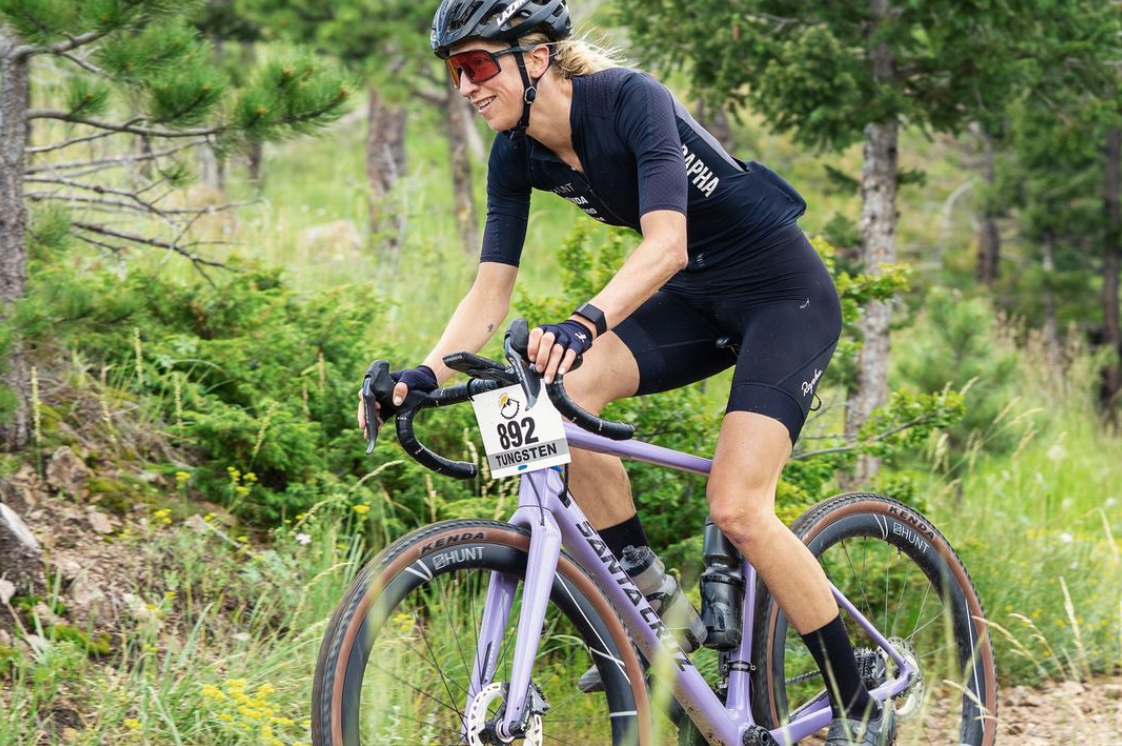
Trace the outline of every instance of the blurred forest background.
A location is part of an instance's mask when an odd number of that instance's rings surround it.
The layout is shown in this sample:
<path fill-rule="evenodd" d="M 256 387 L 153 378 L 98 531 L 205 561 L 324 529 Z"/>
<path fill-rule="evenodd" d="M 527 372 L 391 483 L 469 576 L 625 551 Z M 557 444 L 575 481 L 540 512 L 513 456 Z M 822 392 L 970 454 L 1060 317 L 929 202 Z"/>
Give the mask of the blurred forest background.
<path fill-rule="evenodd" d="M 365 556 L 429 520 L 509 515 L 516 481 L 434 479 L 385 438 L 371 460 L 353 423 L 355 390 L 371 358 L 412 366 L 429 350 L 474 277 L 485 202 L 485 162 L 492 135 L 454 90 L 427 45 L 434 4 L 400 0 L 0 0 L 0 503 L 0 746 L 52 743 L 300 744 L 309 741 L 306 719 L 314 654 L 332 608 Z M 1122 242 L 1122 13 L 1117 3 L 1080 0 L 797 2 L 793 0 L 576 0 L 576 20 L 666 83 L 734 155 L 764 162 L 793 184 L 810 203 L 801 224 L 830 266 L 845 302 L 846 332 L 779 491 L 780 516 L 790 522 L 818 500 L 849 488 L 876 489 L 918 507 L 948 536 L 970 570 L 991 619 L 1003 686 L 1097 679 L 1122 667 L 1122 334 L 1119 327 Z M 540 324 L 590 297 L 621 263 L 638 236 L 591 222 L 566 201 L 535 194 L 514 312 Z M 654 546 L 695 592 L 705 508 L 703 480 L 638 464 L 628 471 Z M 710 455 L 730 382 L 726 374 L 683 390 L 614 405 L 609 414 L 635 423 L 643 441 Z M 479 460 L 469 410 L 426 413 L 418 432 L 439 453 Z"/>

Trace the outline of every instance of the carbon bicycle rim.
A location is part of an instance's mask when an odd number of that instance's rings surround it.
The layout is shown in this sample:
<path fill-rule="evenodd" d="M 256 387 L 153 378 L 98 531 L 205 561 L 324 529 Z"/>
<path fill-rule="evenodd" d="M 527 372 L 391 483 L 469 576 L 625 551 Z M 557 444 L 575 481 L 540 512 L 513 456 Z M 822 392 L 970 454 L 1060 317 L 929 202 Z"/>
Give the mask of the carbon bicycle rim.
<path fill-rule="evenodd" d="M 911 686 L 892 701 L 897 717 L 896 745 L 992 746 L 996 733 L 997 687 L 996 667 L 982 607 L 968 574 L 946 539 L 918 511 L 888 498 L 870 493 L 838 496 L 813 507 L 792 526 L 792 531 L 812 549 L 831 581 L 878 630 L 891 640 L 918 673 Z M 825 695 L 825 682 L 799 636 L 761 582 L 758 587 L 753 651 L 758 670 L 753 679 L 756 719 L 769 728 L 778 728 L 797 716 L 799 709 Z M 858 625 L 843 612 L 846 627 L 856 648 L 867 686 L 871 688 L 894 676 L 897 668 Z"/>
<path fill-rule="evenodd" d="M 465 743 L 499 743 L 487 726 L 503 710 L 513 650 L 530 535 L 506 523 L 461 520 L 434 524 L 402 538 L 367 565 L 352 584 L 328 626 L 320 651 L 313 688 L 312 733 L 314 746 L 433 746 Z M 592 743 L 625 746 L 650 743 L 648 702 L 641 668 L 620 621 L 591 579 L 565 555 L 561 556 L 531 681 L 549 706 L 519 743 L 570 746 Z M 469 708 L 468 693 L 472 669 L 477 666 L 475 646 L 492 572 L 516 579 L 514 601 L 504 636 L 497 650 L 489 651 L 496 668 L 491 683 Z M 605 692 L 584 695 L 576 688 L 577 677 L 595 661 L 605 682 Z M 467 731 L 475 732 L 477 741 L 464 740 Z"/>

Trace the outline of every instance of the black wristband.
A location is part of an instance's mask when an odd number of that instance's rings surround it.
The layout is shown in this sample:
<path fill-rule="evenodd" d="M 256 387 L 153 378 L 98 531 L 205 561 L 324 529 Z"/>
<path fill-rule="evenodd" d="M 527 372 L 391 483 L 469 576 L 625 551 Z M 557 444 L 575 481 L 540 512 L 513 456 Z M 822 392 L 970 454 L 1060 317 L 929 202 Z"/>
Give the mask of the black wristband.
<path fill-rule="evenodd" d="M 585 302 L 576 309 L 573 314 L 587 320 L 593 324 L 598 338 L 606 333 L 608 329 L 604 313 L 598 308 L 590 303 Z"/>

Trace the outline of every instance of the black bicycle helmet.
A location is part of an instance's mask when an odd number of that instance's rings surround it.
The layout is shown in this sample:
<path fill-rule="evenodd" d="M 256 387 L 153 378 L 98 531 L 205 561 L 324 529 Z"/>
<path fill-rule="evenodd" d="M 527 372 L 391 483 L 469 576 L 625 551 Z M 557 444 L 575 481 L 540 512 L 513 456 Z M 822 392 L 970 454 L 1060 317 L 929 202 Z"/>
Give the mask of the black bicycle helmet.
<path fill-rule="evenodd" d="M 442 0 L 433 20 L 430 42 L 434 52 L 443 59 L 448 57 L 452 46 L 462 41 L 475 38 L 510 42 L 535 31 L 542 31 L 553 41 L 564 39 L 572 33 L 572 26 L 565 0 Z"/>

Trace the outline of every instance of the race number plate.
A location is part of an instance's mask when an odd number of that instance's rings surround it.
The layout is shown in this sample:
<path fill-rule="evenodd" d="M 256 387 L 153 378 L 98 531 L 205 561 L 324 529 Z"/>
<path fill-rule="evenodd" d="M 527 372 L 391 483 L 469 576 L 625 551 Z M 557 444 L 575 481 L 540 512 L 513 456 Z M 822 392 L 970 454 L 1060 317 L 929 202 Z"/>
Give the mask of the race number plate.
<path fill-rule="evenodd" d="M 546 395 L 539 396 L 533 408 L 527 411 L 525 405 L 525 395 L 520 385 L 513 385 L 474 396 L 472 402 L 480 428 L 492 477 L 500 478 L 571 462 L 561 416 Z"/>

